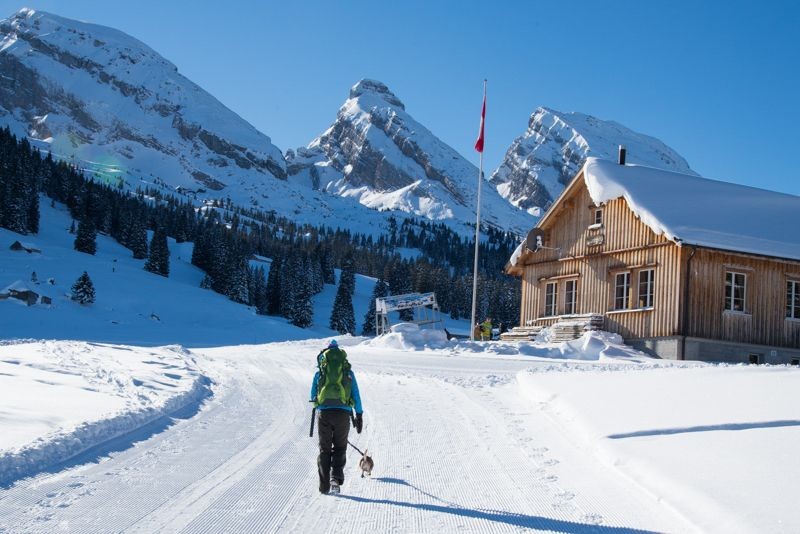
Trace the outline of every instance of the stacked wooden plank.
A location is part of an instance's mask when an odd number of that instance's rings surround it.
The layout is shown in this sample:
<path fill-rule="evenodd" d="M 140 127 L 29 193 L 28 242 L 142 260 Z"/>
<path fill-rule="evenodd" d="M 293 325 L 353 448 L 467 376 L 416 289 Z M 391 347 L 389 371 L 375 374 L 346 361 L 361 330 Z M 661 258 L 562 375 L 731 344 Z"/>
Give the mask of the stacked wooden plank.
<path fill-rule="evenodd" d="M 590 314 L 579 316 L 573 316 L 568 319 L 560 320 L 555 323 L 551 326 L 550 342 L 556 343 L 573 340 L 581 337 L 586 331 L 593 330 L 600 330 L 603 326 L 603 316 L 598 314 Z"/>
<path fill-rule="evenodd" d="M 503 341 L 532 341 L 543 329 L 543 327 L 539 325 L 530 325 L 528 326 L 522 326 L 514 327 L 510 330 L 501 334 L 499 338 Z"/>

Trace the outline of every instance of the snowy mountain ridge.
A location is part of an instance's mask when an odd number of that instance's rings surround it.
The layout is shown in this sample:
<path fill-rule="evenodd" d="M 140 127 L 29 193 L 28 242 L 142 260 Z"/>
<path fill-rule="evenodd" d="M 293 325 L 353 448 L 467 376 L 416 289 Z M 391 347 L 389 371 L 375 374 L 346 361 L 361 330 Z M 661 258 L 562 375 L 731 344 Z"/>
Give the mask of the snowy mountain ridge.
<path fill-rule="evenodd" d="M 361 204 L 380 210 L 400 210 L 437 221 L 453 219 L 467 222 L 475 220 L 478 169 L 413 118 L 400 100 L 384 83 L 364 78 L 352 87 L 348 98 L 339 110 L 335 121 L 326 131 L 303 148 L 287 152 L 287 167 L 290 180 L 340 196 L 357 198 Z M 497 227 L 524 232 L 534 223 L 534 219 L 524 212 L 512 207 L 491 188 L 486 186 L 482 193 L 482 207 L 487 215 L 482 220 Z"/>
<path fill-rule="evenodd" d="M 0 122 L 42 147 L 83 166 L 98 179 L 114 185 L 138 186 L 140 181 L 161 177 L 172 186 L 195 190 L 202 189 L 234 195 L 238 201 L 249 201 L 266 182 L 286 178 L 282 154 L 267 137 L 178 72 L 177 68 L 143 43 L 115 29 L 67 19 L 44 12 L 24 9 L 0 23 L 0 69 L 5 74 L 0 80 Z"/>
<path fill-rule="evenodd" d="M 564 113 L 545 107 L 538 107 L 530 117 L 527 130 L 511 144 L 501 164 L 492 174 L 490 180 L 502 196 L 514 205 L 536 216 L 540 215 L 561 192 L 590 156 L 613 160 L 617 160 L 618 146 L 623 144 L 627 150 L 627 162 L 688 174 L 696 174 L 677 152 L 656 138 L 636 132 L 614 121 L 605 121 L 589 115 L 577 112 Z"/>
<path fill-rule="evenodd" d="M 0 23 L 0 123 L 43 150 L 79 166 L 96 181 L 131 189 L 146 186 L 184 193 L 197 204 L 219 199 L 292 218 L 300 223 L 325 224 L 380 234 L 389 214 L 443 222 L 460 234 L 469 235 L 475 218 L 477 168 L 412 117 L 401 100 L 382 82 L 365 78 L 354 85 L 331 126 L 306 147 L 282 152 L 269 138 L 177 71 L 177 67 L 140 41 L 117 30 L 25 8 Z M 617 144 L 628 145 L 630 162 L 691 173 L 686 161 L 663 143 L 614 123 L 578 113 L 563 113 L 540 107 L 531 117 L 528 130 L 511 145 L 504 161 L 481 191 L 482 222 L 523 235 L 589 156 L 615 158 Z"/>

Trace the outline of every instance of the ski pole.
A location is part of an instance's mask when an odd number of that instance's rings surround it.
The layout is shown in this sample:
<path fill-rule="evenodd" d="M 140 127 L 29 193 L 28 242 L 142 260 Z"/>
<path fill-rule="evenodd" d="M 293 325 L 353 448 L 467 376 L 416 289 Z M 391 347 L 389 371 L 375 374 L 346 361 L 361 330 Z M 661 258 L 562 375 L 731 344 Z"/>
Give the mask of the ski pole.
<path fill-rule="evenodd" d="M 309 437 L 313 437 L 315 418 L 316 406 L 312 408 L 311 417 L 310 432 Z"/>

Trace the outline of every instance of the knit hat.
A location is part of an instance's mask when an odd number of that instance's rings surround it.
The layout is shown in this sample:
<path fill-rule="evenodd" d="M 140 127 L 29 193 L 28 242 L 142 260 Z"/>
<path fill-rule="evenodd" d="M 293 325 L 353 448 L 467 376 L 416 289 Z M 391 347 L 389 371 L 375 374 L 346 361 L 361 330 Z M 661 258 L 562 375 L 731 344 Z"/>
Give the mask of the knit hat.
<path fill-rule="evenodd" d="M 338 344 L 336 340 L 334 339 L 332 339 L 329 343 L 328 347 L 330 348 L 334 348 L 338 347 Z"/>

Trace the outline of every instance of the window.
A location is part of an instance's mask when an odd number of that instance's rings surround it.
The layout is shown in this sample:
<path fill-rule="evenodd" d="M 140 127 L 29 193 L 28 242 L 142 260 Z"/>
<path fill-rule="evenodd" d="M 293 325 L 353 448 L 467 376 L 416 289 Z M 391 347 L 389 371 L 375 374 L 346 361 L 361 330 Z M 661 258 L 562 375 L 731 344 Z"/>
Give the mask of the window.
<path fill-rule="evenodd" d="M 557 307 L 556 308 L 557 298 L 557 282 L 549 282 L 546 284 L 545 295 L 545 301 L 544 316 L 551 316 L 556 315 Z"/>
<path fill-rule="evenodd" d="M 601 209 L 596 209 L 594 213 L 594 224 L 597 225 L 601 225 L 603 222 L 603 210 Z"/>
<path fill-rule="evenodd" d="M 648 308 L 653 307 L 654 291 L 654 269 L 647 269 L 639 272 L 638 308 Z"/>
<path fill-rule="evenodd" d="M 630 305 L 630 275 L 629 271 L 624 273 L 618 273 L 615 278 L 615 296 L 614 309 L 619 310 L 628 309 Z"/>
<path fill-rule="evenodd" d="M 732 272 L 728 271 L 726 274 L 725 299 L 725 305 L 724 309 L 728 311 L 745 312 L 746 280 L 746 275 L 742 273 Z"/>
<path fill-rule="evenodd" d="M 795 319 L 800 319 L 800 281 L 787 281 L 786 312 L 786 318 Z"/>
<path fill-rule="evenodd" d="M 576 313 L 577 281 L 577 280 L 569 280 L 565 282 L 565 314 L 570 315 Z"/>

